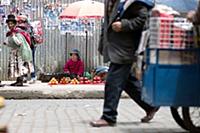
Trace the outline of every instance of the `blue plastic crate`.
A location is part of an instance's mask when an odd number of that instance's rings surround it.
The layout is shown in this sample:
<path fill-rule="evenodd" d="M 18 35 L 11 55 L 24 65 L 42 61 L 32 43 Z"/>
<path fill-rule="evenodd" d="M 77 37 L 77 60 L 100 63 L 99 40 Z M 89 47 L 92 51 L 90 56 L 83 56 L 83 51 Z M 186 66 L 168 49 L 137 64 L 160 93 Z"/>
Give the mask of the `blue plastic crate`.
<path fill-rule="evenodd" d="M 143 78 L 143 83 L 142 96 L 143 100 L 152 105 L 157 106 L 200 106 L 200 49 L 180 50 L 170 50 L 164 49 L 166 50 L 158 49 L 147 49 L 147 57 L 146 61 L 147 65 Z M 188 58 L 182 65 L 181 63 L 176 61 L 176 63 L 166 64 L 166 62 L 162 63 L 162 59 L 160 59 L 161 51 L 178 52 L 183 52 L 183 54 L 188 52 L 190 53 L 194 53 L 191 55 L 196 57 Z M 155 61 L 152 61 L 151 52 L 154 51 L 155 57 L 154 55 Z"/>

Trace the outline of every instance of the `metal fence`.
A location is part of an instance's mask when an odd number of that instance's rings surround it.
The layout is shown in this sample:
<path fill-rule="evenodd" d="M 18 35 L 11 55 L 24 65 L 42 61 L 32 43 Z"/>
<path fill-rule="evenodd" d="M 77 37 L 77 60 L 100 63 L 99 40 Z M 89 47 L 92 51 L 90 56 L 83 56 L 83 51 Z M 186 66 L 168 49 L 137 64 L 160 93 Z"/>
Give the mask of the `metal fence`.
<path fill-rule="evenodd" d="M 37 74 L 44 72 L 48 73 L 49 72 L 61 72 L 63 71 L 63 67 L 66 61 L 69 57 L 69 52 L 72 48 L 76 48 L 80 49 L 81 57 L 85 63 L 85 66 L 87 66 L 87 70 L 100 65 L 106 65 L 103 62 L 102 58 L 99 54 L 97 50 L 99 38 L 101 24 L 100 20 L 96 20 L 96 24 L 95 29 L 92 36 L 78 36 L 70 34 L 62 35 L 60 33 L 58 26 L 53 27 L 49 28 L 45 28 L 46 24 L 47 24 L 45 19 L 44 18 L 44 13 L 45 5 L 50 4 L 56 4 L 58 3 L 62 5 L 71 3 L 76 1 L 78 0 L 31 0 L 30 3 L 30 7 L 34 7 L 34 11 L 31 15 L 31 19 L 34 20 L 42 20 L 43 24 L 44 34 L 44 38 L 45 42 L 37 47 L 36 52 L 36 64 Z M 0 45 L 0 79 L 3 80 L 7 80 L 7 74 L 9 50 L 10 49 L 2 45 Z M 13 0 L 12 6 L 6 6 L 6 16 L 10 10 L 13 6 L 17 6 L 19 8 L 24 8 L 20 6 L 24 5 L 23 0 Z M 0 44 L 2 44 L 5 39 L 5 35 L 7 31 L 7 29 L 6 25 L 2 23 L 0 27 Z M 86 40 L 88 46 L 86 51 Z M 86 57 L 86 53 L 87 51 L 87 55 Z"/>

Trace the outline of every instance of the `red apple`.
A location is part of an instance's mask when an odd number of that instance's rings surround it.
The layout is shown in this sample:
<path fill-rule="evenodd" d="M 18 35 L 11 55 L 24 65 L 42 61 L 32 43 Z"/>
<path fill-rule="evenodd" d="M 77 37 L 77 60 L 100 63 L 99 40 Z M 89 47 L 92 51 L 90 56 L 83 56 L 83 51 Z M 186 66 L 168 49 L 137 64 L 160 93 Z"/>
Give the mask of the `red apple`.
<path fill-rule="evenodd" d="M 101 81 L 96 81 L 98 85 L 99 83 L 100 85 Z"/>
<path fill-rule="evenodd" d="M 82 80 L 78 83 L 83 84 L 84 84 L 84 80 L 83 82 Z"/>
<path fill-rule="evenodd" d="M 84 77 L 80 77 L 79 80 L 82 81 L 84 80 Z"/>
<path fill-rule="evenodd" d="M 101 79 L 98 75 L 96 78 L 96 81 L 100 81 Z"/>
<path fill-rule="evenodd" d="M 88 84 L 91 84 L 91 82 L 92 81 L 88 80 Z"/>

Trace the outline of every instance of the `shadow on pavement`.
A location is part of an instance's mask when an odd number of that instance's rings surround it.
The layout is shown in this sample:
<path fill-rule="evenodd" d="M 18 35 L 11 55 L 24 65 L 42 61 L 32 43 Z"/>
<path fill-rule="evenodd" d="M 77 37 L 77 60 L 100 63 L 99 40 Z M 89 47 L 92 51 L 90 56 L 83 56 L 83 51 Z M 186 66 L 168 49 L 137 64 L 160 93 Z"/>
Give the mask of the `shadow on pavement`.
<path fill-rule="evenodd" d="M 117 122 L 117 125 L 120 126 L 128 126 L 135 125 L 133 126 L 137 125 L 135 126 L 140 125 L 142 124 L 142 123 L 138 121 L 134 121 L 136 122 Z"/>
<path fill-rule="evenodd" d="M 167 127 L 165 128 L 164 126 L 160 128 L 159 127 L 160 126 L 158 122 L 158 127 L 156 127 L 155 128 L 155 123 L 153 123 L 154 125 L 149 125 L 145 123 L 145 124 L 138 121 L 139 122 L 118 122 L 116 126 L 112 127 L 104 127 L 98 128 L 96 129 L 112 128 L 116 130 L 120 133 L 190 133 L 187 131 L 182 130 L 184 129 L 178 128 L 173 128 L 173 127 L 171 128 Z M 90 121 L 82 121 L 80 122 L 88 125 Z M 90 126 L 90 128 L 94 128 L 92 127 Z M 152 123 L 148 123 L 151 124 L 152 124 Z M 152 128 L 150 127 L 152 126 Z"/>
<path fill-rule="evenodd" d="M 180 131 L 180 129 L 178 128 L 128 128 L 124 129 L 120 129 L 121 132 L 126 133 L 188 133 L 190 132 L 184 131 Z"/>
<path fill-rule="evenodd" d="M 173 127 L 171 128 L 167 127 L 165 128 L 163 124 L 162 127 L 159 128 L 160 124 L 155 122 L 146 123 L 142 123 L 138 121 L 139 122 L 118 122 L 117 125 L 118 129 L 119 127 L 120 132 L 127 133 L 189 133 L 189 132 L 184 130 L 180 128 L 173 128 Z M 155 125 L 158 125 L 158 127 L 156 126 L 155 128 Z M 151 125 L 152 124 L 154 125 Z"/>

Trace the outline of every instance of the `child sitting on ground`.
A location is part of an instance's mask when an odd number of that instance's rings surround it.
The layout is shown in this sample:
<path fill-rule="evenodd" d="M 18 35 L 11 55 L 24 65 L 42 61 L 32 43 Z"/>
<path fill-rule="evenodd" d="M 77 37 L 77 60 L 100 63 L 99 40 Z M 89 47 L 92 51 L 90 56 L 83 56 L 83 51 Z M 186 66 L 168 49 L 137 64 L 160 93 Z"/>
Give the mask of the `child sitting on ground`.
<path fill-rule="evenodd" d="M 103 82 L 104 81 L 106 80 L 106 79 L 109 67 L 105 66 L 99 66 L 95 68 L 91 71 L 92 78 L 96 76 L 99 76 Z"/>

